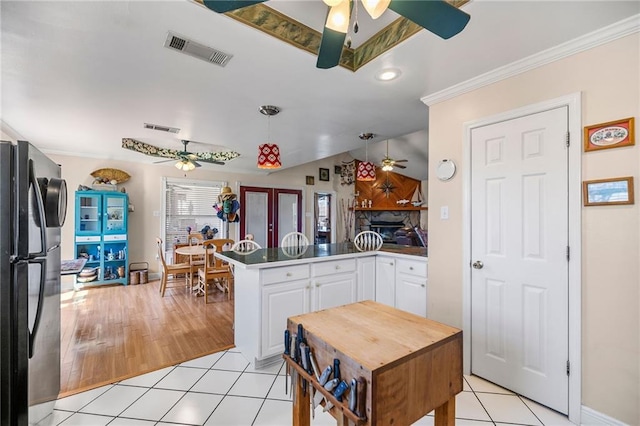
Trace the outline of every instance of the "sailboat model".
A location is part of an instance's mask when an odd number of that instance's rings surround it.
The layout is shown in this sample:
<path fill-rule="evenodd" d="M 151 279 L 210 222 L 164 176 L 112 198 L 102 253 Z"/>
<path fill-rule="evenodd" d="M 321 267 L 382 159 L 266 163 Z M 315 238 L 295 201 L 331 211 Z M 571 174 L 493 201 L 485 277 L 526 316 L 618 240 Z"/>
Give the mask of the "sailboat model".
<path fill-rule="evenodd" d="M 418 185 L 415 190 L 412 196 L 411 203 L 414 207 L 418 207 L 422 205 L 424 202 L 422 199 L 420 191 L 420 186 Z"/>

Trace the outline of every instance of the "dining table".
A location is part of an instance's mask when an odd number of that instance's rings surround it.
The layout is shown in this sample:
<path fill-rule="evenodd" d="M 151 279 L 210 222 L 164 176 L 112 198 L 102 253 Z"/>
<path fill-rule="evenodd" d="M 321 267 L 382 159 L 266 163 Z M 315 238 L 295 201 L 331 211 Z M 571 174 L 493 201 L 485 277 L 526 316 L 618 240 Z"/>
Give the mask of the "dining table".
<path fill-rule="evenodd" d="M 193 265 L 194 258 L 204 258 L 205 254 L 205 248 L 201 245 L 190 245 L 188 246 L 180 247 L 175 249 L 175 253 L 185 256 L 189 256 L 189 264 Z M 189 273 L 188 282 L 190 282 L 193 288 L 196 295 L 204 295 L 204 290 L 198 285 L 193 287 L 193 271 Z"/>
<path fill-rule="evenodd" d="M 190 262 L 188 263 L 192 264 L 194 258 L 204 258 L 206 252 L 204 245 L 192 245 L 180 247 L 175 249 L 175 253 L 185 256 L 189 256 Z M 205 290 L 205 289 L 198 285 L 196 286 L 194 291 L 199 295 L 203 295 Z M 219 290 L 224 291 L 224 289 L 216 279 L 215 284 Z M 190 277 L 190 281 L 193 282 L 194 277 Z"/>

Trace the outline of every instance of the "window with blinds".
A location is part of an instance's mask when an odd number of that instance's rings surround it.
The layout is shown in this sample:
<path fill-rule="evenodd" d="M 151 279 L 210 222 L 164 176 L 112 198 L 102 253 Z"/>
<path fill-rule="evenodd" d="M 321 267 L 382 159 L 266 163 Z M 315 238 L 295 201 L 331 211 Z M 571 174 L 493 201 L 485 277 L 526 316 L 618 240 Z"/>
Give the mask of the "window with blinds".
<path fill-rule="evenodd" d="M 192 233 L 202 231 L 206 226 L 217 229 L 218 233 L 214 235 L 219 239 L 221 235 L 223 223 L 216 215 L 213 205 L 217 203 L 218 197 L 225 182 L 192 181 L 176 179 L 165 179 L 165 232 L 166 250 L 170 250 L 173 243 L 182 243 L 187 242 L 188 228 L 190 227 Z"/>

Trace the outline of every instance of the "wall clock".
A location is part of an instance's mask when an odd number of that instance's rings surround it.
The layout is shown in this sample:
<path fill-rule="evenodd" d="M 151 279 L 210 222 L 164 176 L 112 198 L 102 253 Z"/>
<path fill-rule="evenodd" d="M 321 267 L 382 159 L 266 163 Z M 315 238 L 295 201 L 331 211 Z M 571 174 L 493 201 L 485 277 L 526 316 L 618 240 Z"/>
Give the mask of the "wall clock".
<path fill-rule="evenodd" d="M 456 166 L 453 160 L 445 159 L 440 161 L 436 168 L 436 174 L 439 180 L 443 181 L 447 181 L 451 179 L 455 174 L 456 170 Z"/>

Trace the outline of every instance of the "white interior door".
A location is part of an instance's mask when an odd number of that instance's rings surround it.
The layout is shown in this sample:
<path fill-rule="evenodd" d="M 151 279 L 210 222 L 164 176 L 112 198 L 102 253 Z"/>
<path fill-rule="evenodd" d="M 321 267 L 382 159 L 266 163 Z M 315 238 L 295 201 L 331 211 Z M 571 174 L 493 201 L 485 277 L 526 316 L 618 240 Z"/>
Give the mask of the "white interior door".
<path fill-rule="evenodd" d="M 568 377 L 566 368 L 568 359 L 568 193 L 567 184 L 568 150 L 565 142 L 568 131 L 567 106 L 473 129 L 471 135 L 471 260 L 471 372 L 563 413 L 568 413 Z"/>

